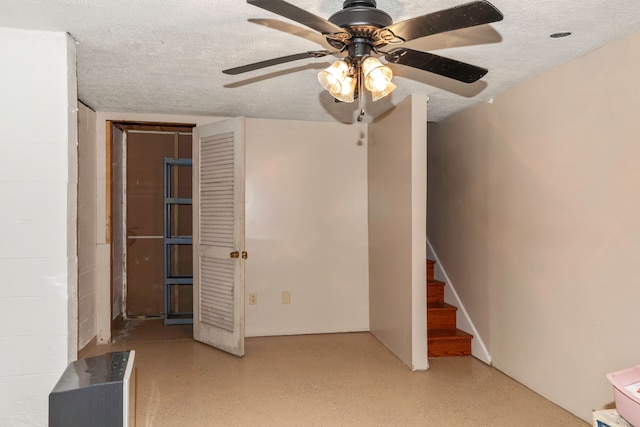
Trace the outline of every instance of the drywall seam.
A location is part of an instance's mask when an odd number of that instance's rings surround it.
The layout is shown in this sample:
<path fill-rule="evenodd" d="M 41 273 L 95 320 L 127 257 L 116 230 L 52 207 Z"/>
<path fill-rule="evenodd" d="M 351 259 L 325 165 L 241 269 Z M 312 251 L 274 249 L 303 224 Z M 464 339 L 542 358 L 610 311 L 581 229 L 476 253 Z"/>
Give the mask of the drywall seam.
<path fill-rule="evenodd" d="M 448 288 L 455 301 L 454 305 L 458 307 L 458 313 L 460 316 L 459 323 L 463 330 L 468 328 L 473 336 L 472 343 L 472 355 L 488 365 L 492 365 L 492 358 L 473 322 L 465 308 L 452 282 L 437 255 L 428 238 L 427 237 L 428 252 L 428 256 L 436 262 L 434 273 L 435 274 L 436 269 L 440 274 L 436 277 L 441 277 L 446 284 L 446 288 Z"/>

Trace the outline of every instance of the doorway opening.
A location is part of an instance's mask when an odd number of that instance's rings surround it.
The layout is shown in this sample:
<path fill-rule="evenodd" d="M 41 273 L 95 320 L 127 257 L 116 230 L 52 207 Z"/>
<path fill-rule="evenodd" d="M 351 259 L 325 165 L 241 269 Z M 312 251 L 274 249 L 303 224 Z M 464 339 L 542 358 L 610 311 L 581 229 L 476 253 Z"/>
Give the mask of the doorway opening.
<path fill-rule="evenodd" d="M 151 320 L 165 324 L 169 314 L 179 314 L 184 320 L 192 311 L 192 285 L 182 279 L 180 285 L 167 282 L 167 272 L 186 278 L 192 273 L 191 247 L 182 240 L 178 244 L 168 243 L 172 237 L 191 235 L 192 214 L 190 205 L 184 203 L 168 206 L 166 202 L 169 196 L 185 199 L 191 198 L 192 177 L 190 168 L 169 166 L 170 178 L 166 180 L 167 160 L 191 160 L 193 124 L 124 122 L 107 121 L 107 174 L 108 180 L 107 197 L 108 227 L 107 234 L 111 244 L 111 301 L 112 339 L 123 339 L 140 329 L 145 330 L 144 321 Z"/>

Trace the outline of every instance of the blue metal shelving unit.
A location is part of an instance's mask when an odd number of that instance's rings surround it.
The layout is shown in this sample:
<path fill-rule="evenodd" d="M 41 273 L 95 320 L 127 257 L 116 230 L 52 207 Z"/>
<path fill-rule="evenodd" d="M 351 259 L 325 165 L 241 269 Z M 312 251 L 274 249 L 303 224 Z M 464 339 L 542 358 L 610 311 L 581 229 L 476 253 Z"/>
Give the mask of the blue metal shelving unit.
<path fill-rule="evenodd" d="M 176 252 L 174 248 L 176 245 L 192 247 L 193 241 L 191 236 L 183 236 L 175 235 L 173 231 L 177 225 L 173 223 L 172 212 L 172 207 L 182 205 L 192 205 L 192 198 L 188 198 L 174 197 L 174 189 L 173 174 L 177 167 L 192 167 L 192 159 L 179 159 L 164 157 L 164 234 L 163 238 L 164 244 L 164 325 L 183 324 L 193 324 L 193 311 L 173 311 L 176 304 L 172 290 L 174 286 L 193 286 L 193 275 L 179 274 L 172 271 L 172 266 L 175 260 Z"/>

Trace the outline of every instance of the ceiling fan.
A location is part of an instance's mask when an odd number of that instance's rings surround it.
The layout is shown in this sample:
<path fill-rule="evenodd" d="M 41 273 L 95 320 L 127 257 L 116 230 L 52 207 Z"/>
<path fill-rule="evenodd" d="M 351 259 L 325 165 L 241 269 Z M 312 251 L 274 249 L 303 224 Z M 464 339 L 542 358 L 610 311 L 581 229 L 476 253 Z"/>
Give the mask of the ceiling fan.
<path fill-rule="evenodd" d="M 395 23 L 387 13 L 377 8 L 376 0 L 344 0 L 343 9 L 335 13 L 326 20 L 283 0 L 247 0 L 248 3 L 297 22 L 321 33 L 336 51 L 321 50 L 305 52 L 271 59 L 224 70 L 226 74 L 235 75 L 275 65 L 308 58 L 315 58 L 346 53 L 346 57 L 336 62 L 318 74 L 319 83 L 338 101 L 353 102 L 363 90 L 364 85 L 371 93 L 374 101 L 391 93 L 397 87 L 391 82 L 392 71 L 376 58 L 382 56 L 390 63 L 412 67 L 467 83 L 473 83 L 488 73 L 487 69 L 430 53 L 402 47 L 388 47 L 419 38 L 445 32 L 503 20 L 503 14 L 488 1 L 479 0 Z"/>

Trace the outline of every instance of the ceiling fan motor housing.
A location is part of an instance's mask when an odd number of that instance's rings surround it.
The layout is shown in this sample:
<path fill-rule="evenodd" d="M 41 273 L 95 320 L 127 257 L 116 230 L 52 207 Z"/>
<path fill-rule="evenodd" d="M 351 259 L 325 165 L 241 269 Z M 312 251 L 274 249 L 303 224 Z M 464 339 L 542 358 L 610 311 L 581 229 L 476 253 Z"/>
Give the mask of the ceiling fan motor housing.
<path fill-rule="evenodd" d="M 376 2 L 373 0 L 346 0 L 343 4 L 343 9 L 332 15 L 328 20 L 332 23 L 347 30 L 353 37 L 346 43 L 348 47 L 349 56 L 356 60 L 360 59 L 370 54 L 373 44 L 373 35 L 381 28 L 391 25 L 393 22 L 392 18 L 385 12 L 376 8 Z"/>
<path fill-rule="evenodd" d="M 343 5 L 343 9 L 332 15 L 328 20 L 332 23 L 342 28 L 359 27 L 370 27 L 377 29 L 385 27 L 393 23 L 392 18 L 385 12 L 376 8 L 376 2 L 371 0 L 346 0 Z"/>

